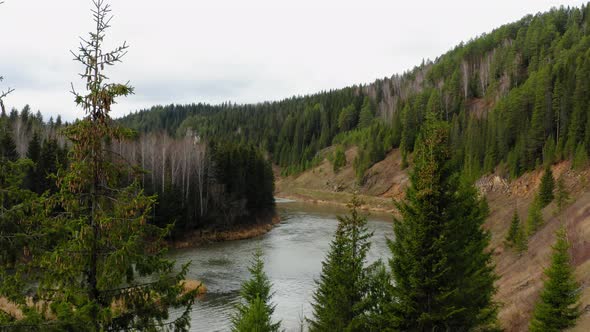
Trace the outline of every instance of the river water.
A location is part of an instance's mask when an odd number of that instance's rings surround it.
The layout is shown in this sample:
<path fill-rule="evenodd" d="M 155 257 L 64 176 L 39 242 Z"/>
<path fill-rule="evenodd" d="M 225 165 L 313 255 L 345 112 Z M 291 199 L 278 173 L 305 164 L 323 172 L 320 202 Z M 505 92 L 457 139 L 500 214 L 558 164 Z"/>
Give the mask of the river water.
<path fill-rule="evenodd" d="M 179 264 L 192 261 L 188 278 L 202 281 L 207 287 L 207 294 L 196 302 L 192 310 L 191 331 L 228 331 L 230 326 L 230 317 L 239 298 L 240 284 L 249 278 L 248 268 L 253 252 L 258 248 L 262 248 L 265 265 L 265 270 L 273 285 L 274 296 L 272 300 L 276 306 L 274 318 L 282 321 L 282 328 L 288 331 L 299 331 L 304 317 L 310 317 L 312 297 L 316 286 L 315 282 L 321 271 L 321 263 L 327 252 L 337 225 L 336 215 L 345 214 L 347 210 L 277 199 L 277 208 L 281 218 L 281 223 L 268 233 L 260 237 L 246 240 L 218 243 L 192 248 L 173 251 L 171 255 Z M 368 256 L 368 261 L 373 262 L 381 258 L 385 260 L 390 256 L 385 238 L 392 236 L 391 216 L 385 215 L 372 215 L 368 217 L 370 230 L 374 232 L 371 249 Z"/>

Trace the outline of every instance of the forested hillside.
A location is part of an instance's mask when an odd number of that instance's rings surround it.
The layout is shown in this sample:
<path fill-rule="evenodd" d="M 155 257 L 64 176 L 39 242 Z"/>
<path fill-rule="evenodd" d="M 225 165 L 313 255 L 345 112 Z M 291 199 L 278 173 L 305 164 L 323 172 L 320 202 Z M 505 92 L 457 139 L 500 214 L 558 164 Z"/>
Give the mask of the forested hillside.
<path fill-rule="evenodd" d="M 241 144 L 229 142 L 219 143 L 203 140 L 190 133 L 176 139 L 164 132 L 149 132 L 134 136 L 129 140 L 116 140 L 109 142 L 110 150 L 129 163 L 138 165 L 141 169 L 141 185 L 148 195 L 156 194 L 157 203 L 152 215 L 154 223 L 162 227 L 175 222 L 173 235 L 196 229 L 210 228 L 221 229 L 252 223 L 260 219 L 270 219 L 274 210 L 274 178 L 270 164 L 259 150 L 245 143 Z M 27 105 L 20 112 L 14 109 L 8 114 L 0 113 L 0 160 L 7 161 L 30 160 L 31 164 L 26 167 L 26 175 L 20 186 L 38 195 L 45 193 L 54 194 L 57 188 L 55 175 L 67 168 L 70 142 L 62 133 L 72 125 L 62 123 L 61 119 L 45 121 L 40 113 L 32 115 Z"/>
<path fill-rule="evenodd" d="M 275 163 L 283 167 L 285 173 L 299 172 L 313 165 L 318 151 L 335 143 L 359 145 L 363 148 L 355 163 L 360 182 L 363 182 L 364 170 L 384 157 L 386 152 L 396 147 L 401 147 L 404 159 L 414 150 L 414 143 L 427 110 L 440 111 L 451 125 L 451 140 L 455 162 L 467 178 L 474 179 L 494 169 L 513 178 L 541 164 L 571 158 L 584 161 L 590 147 L 590 120 L 588 103 L 590 96 L 590 38 L 589 34 L 590 6 L 578 8 L 561 8 L 535 15 L 530 15 L 458 46 L 435 60 L 425 62 L 406 73 L 375 81 L 371 84 L 357 86 L 274 102 L 249 105 L 224 104 L 216 106 L 202 104 L 161 106 L 131 114 L 120 121 L 141 131 L 162 130 L 181 136 L 188 128 L 205 137 L 222 137 L 238 142 L 248 142 L 267 150 Z"/>

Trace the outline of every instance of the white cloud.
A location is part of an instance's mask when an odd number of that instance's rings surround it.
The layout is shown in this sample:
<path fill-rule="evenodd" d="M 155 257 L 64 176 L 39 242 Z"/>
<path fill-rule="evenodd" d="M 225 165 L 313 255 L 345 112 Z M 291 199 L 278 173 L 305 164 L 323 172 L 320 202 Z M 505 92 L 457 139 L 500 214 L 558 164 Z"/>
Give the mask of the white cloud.
<path fill-rule="evenodd" d="M 110 46 L 125 40 L 132 46 L 125 62 L 114 68 L 113 80 L 132 81 L 137 93 L 115 107 L 116 115 L 157 104 L 199 102 L 258 102 L 367 82 L 412 68 L 424 58 L 434 58 L 459 43 L 527 15 L 561 5 L 579 6 L 586 1 L 525 0 L 468 1 L 464 0 L 431 1 L 255 0 L 250 1 L 230 0 L 215 1 L 173 0 L 161 1 L 145 0 L 111 0 L 114 15 L 113 26 L 107 38 Z M 81 111 L 76 111 L 68 91 L 70 82 L 78 80 L 76 73 L 81 68 L 72 61 L 68 50 L 77 48 L 78 36 L 84 36 L 91 29 L 90 0 L 7 0 L 0 8 L 0 29 L 2 36 L 0 58 L 0 72 L 6 79 L 2 86 L 9 84 L 17 89 L 6 102 L 19 108 L 28 102 L 34 110 L 40 109 L 46 116 L 60 114 L 66 119 L 73 119 Z"/>

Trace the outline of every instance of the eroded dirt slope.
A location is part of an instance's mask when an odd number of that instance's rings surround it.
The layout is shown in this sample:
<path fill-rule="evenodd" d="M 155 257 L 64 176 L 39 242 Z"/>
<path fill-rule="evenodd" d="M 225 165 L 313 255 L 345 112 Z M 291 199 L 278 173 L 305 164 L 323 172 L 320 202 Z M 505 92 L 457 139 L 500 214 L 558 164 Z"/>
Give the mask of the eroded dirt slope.
<path fill-rule="evenodd" d="M 590 171 L 578 172 L 572 171 L 569 162 L 564 162 L 552 167 L 555 178 L 563 177 L 571 197 L 570 203 L 560 215 L 556 215 L 554 202 L 543 210 L 545 223 L 539 231 L 529 239 L 529 248 L 525 254 L 517 254 L 503 243 L 515 208 L 519 211 L 522 222 L 526 222 L 527 211 L 539 186 L 542 170 L 528 173 L 512 182 L 492 174 L 481 179 L 476 184 L 487 198 L 490 208 L 490 215 L 485 226 L 491 231 L 492 237 L 491 247 L 494 251 L 496 270 L 500 278 L 497 284 L 498 290 L 496 298 L 502 305 L 499 316 L 501 322 L 506 331 L 526 331 L 534 304 L 538 297 L 544 279 L 543 270 L 548 265 L 555 231 L 565 223 L 572 246 L 571 252 L 578 280 L 582 286 L 581 306 L 584 312 L 573 331 L 590 331 L 590 252 L 590 190 L 589 181 Z M 347 165 L 337 173 L 333 171 L 331 163 L 326 159 L 316 167 L 295 177 L 277 178 L 277 195 L 321 203 L 344 204 L 349 200 L 353 191 L 357 190 L 366 203 L 366 208 L 390 211 L 394 213 L 392 199 L 401 199 L 408 180 L 408 170 L 402 170 L 399 150 L 391 151 L 385 159 L 368 170 L 365 184 L 359 188 L 355 183 L 355 176 L 352 164 L 357 152 L 356 147 L 346 151 Z M 323 155 L 331 154 L 331 149 L 327 149 Z"/>

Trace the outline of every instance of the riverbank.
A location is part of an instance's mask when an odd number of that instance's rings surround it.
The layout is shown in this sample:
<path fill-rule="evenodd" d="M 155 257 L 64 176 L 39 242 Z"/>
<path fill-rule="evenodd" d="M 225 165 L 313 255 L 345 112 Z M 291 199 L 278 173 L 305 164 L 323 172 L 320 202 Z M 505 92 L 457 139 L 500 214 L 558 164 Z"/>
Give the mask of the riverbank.
<path fill-rule="evenodd" d="M 277 197 L 313 204 L 328 205 L 336 206 L 346 208 L 353 196 L 353 193 L 343 192 L 333 192 L 301 188 L 294 188 L 288 191 L 283 191 L 276 193 Z M 396 211 L 394 207 L 393 200 L 389 198 L 366 195 L 357 195 L 362 201 L 361 210 L 370 211 L 381 213 L 386 213 L 390 214 Z"/>
<path fill-rule="evenodd" d="M 212 229 L 194 230 L 187 233 L 181 238 L 173 241 L 168 241 L 169 246 L 175 249 L 187 248 L 201 246 L 201 245 L 215 242 L 234 241 L 248 239 L 263 235 L 269 232 L 276 224 L 280 223 L 280 218 L 276 212 L 268 218 L 257 218 L 256 222 L 250 225 L 246 225 L 236 226 L 223 230 Z"/>

